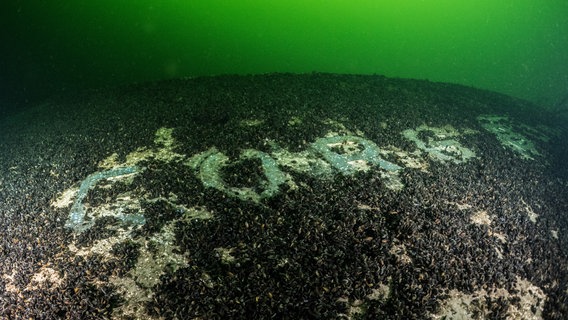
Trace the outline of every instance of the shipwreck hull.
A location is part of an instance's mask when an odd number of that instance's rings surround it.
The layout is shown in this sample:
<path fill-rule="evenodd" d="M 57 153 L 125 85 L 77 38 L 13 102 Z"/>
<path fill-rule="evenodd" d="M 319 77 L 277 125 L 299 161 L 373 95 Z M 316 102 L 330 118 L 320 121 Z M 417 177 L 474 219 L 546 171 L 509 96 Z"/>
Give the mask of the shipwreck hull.
<path fill-rule="evenodd" d="M 2 120 L 0 146 L 0 230 L 3 235 L 0 248 L 0 315 L 7 318 L 132 319 L 298 318 L 407 319 L 462 315 L 469 318 L 562 319 L 568 314 L 568 216 L 567 129 L 562 121 L 528 103 L 495 93 L 455 85 L 372 76 L 275 74 L 254 76 L 225 76 L 175 80 L 94 91 L 56 99 L 18 115 Z"/>

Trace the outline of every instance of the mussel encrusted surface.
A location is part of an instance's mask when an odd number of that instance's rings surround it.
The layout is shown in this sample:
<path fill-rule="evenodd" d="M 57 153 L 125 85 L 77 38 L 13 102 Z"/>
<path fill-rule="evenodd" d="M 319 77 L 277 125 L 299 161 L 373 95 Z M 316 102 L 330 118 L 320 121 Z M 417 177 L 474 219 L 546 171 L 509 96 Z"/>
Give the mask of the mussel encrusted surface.
<path fill-rule="evenodd" d="M 0 318 L 13 319 L 404 319 L 437 319 L 460 317 L 467 319 L 565 319 L 568 315 L 568 131 L 562 120 L 526 102 L 491 92 L 449 84 L 371 76 L 274 74 L 251 76 L 223 76 L 165 81 L 89 92 L 58 98 L 0 122 Z"/>

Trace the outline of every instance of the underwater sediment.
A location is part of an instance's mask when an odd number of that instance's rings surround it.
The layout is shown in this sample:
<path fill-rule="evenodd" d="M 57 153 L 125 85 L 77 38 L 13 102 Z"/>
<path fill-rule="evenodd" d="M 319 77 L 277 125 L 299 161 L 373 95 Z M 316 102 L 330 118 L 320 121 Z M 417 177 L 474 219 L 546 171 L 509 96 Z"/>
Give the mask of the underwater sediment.
<path fill-rule="evenodd" d="M 77 319 L 247 319 L 254 318 L 325 319 L 441 319 L 461 316 L 466 319 L 564 319 L 568 314 L 568 213 L 567 126 L 552 114 L 537 112 L 532 104 L 495 93 L 449 84 L 371 76 L 273 74 L 253 76 L 224 76 L 174 80 L 95 91 L 57 98 L 19 115 L 1 120 L 0 133 L 0 266 L 0 318 Z"/>

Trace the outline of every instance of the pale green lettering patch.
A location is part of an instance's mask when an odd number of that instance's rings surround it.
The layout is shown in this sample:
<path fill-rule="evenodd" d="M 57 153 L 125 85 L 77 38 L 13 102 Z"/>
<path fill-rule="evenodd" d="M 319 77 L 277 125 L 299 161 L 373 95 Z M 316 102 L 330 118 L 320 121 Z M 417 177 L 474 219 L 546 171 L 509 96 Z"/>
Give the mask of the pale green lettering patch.
<path fill-rule="evenodd" d="M 511 150 L 523 159 L 529 160 L 533 160 L 541 155 L 537 149 L 535 144 L 532 139 L 547 142 L 550 138 L 549 134 L 553 134 L 555 133 L 543 127 L 535 128 L 522 124 L 517 124 L 505 116 L 493 115 L 481 115 L 477 117 L 477 119 L 483 128 L 496 136 L 500 143 L 506 148 Z"/>
<path fill-rule="evenodd" d="M 463 146 L 461 144 L 457 139 L 460 135 L 472 133 L 468 131 L 461 133 L 451 126 L 437 127 L 431 127 L 424 125 L 422 125 L 415 129 L 408 129 L 403 131 L 402 135 L 407 139 L 414 142 L 418 148 L 427 153 L 434 160 L 444 162 L 453 162 L 457 164 L 466 162 L 475 157 L 475 153 L 470 149 Z"/>

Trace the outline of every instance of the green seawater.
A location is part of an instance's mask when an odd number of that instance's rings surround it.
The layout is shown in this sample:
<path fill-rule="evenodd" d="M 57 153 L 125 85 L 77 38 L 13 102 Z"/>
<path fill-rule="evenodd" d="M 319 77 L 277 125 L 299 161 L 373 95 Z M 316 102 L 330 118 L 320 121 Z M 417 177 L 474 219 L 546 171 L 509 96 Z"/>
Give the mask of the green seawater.
<path fill-rule="evenodd" d="M 438 0 L 284 0 L 138 0 L 8 1 L 0 5 L 0 17 L 4 24 L 2 66 L 5 88 L 28 98 L 77 89 L 92 88 L 161 79 L 223 74 L 254 74 L 274 72 L 290 72 L 295 73 L 318 72 L 372 74 L 457 83 L 487 89 L 530 100 L 544 106 L 554 106 L 568 93 L 568 2 L 564 0 L 478 0 L 474 1 Z"/>

